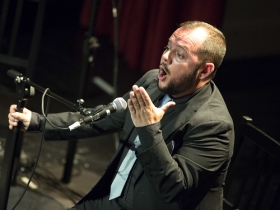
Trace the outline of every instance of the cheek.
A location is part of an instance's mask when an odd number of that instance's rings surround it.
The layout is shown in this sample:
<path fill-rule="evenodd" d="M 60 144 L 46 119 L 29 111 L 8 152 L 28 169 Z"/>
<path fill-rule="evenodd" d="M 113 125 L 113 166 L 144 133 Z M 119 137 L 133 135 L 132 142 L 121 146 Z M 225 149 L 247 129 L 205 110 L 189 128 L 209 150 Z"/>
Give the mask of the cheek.
<path fill-rule="evenodd" d="M 173 77 L 175 78 L 179 78 L 183 75 L 187 74 L 187 73 L 189 70 L 189 68 L 187 64 L 175 64 L 175 63 L 171 66 L 170 67 L 170 71 Z"/>

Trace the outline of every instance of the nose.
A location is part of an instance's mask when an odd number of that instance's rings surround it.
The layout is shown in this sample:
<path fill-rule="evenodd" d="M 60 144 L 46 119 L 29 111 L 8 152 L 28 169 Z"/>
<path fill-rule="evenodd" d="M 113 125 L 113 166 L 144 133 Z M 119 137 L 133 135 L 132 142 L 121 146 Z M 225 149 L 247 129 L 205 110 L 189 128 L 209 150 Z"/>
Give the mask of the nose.
<path fill-rule="evenodd" d="M 169 64 L 171 64 L 172 60 L 170 54 L 170 50 L 167 50 L 163 52 L 162 57 L 163 61 Z"/>

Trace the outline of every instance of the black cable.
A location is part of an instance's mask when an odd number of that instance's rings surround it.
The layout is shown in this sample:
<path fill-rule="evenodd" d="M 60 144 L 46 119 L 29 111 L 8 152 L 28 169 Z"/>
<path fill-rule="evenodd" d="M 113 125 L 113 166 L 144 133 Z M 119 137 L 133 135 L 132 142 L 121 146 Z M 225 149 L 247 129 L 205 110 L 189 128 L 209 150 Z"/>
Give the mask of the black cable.
<path fill-rule="evenodd" d="M 44 168 L 45 173 L 39 174 L 38 172 L 34 172 L 38 165 L 40 170 L 40 165 L 39 167 L 38 162 L 42 149 L 43 142 L 44 140 L 45 128 L 46 122 L 48 122 L 54 127 L 61 129 L 69 129 L 67 128 L 59 127 L 52 124 L 47 117 L 48 112 L 50 105 L 50 98 L 48 97 L 46 110 L 45 114 L 44 101 L 45 96 L 50 89 L 46 88 L 42 96 L 42 104 L 41 102 L 42 110 L 42 114 L 44 117 L 43 127 L 42 131 L 41 140 L 37 156 L 34 162 L 29 180 L 25 187 L 25 188 L 21 196 L 15 204 L 13 208 L 11 209 L 13 210 L 15 209 L 22 199 L 26 192 L 29 187 L 30 183 L 33 178 L 38 181 L 38 183 L 44 182 L 46 184 L 58 190 L 65 195 L 75 204 L 77 200 L 81 199 L 83 196 L 71 189 L 64 185 L 48 170 Z"/>
<path fill-rule="evenodd" d="M 44 109 L 44 98 L 46 94 L 50 89 L 48 88 L 46 88 L 44 93 L 43 94 L 41 104 L 42 110 L 42 114 L 47 122 L 53 127 L 64 130 L 70 129 L 67 127 L 60 127 L 53 124 L 52 123 L 47 117 L 45 114 Z"/>
<path fill-rule="evenodd" d="M 75 204 L 76 201 L 73 198 L 73 197 L 78 196 L 79 198 L 83 197 L 81 195 L 67 188 L 58 180 L 57 181 L 55 177 L 49 170 L 48 172 L 45 168 L 45 172 L 47 171 L 50 176 L 51 174 L 51 180 L 50 177 L 45 177 L 44 176 L 45 180 L 49 181 L 52 180 L 51 185 L 52 187 L 56 187 L 56 189 L 60 191 L 64 194 Z M 42 113 L 46 121 L 47 121 L 54 127 L 61 129 L 68 129 L 68 127 L 66 128 L 56 126 L 51 123 L 47 117 L 44 112 L 44 99 L 45 95 L 49 89 L 50 88 L 47 88 L 43 95 L 42 100 Z M 43 128 L 43 134 L 45 130 L 45 125 Z M 43 176 L 41 173 L 41 177 L 43 177 Z M 70 195 L 69 193 L 70 190 Z M 45 174 L 47 174 L 46 172 Z"/>

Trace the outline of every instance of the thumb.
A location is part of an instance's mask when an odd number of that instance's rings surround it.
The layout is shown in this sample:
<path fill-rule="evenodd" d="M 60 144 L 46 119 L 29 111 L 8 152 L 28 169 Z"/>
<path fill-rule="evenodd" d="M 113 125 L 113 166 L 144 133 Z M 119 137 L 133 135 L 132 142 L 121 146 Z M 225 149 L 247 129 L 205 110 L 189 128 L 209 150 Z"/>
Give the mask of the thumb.
<path fill-rule="evenodd" d="M 26 119 L 26 115 L 20 112 L 13 112 L 15 113 L 11 113 L 11 116 L 20 121 L 24 121 Z"/>
<path fill-rule="evenodd" d="M 160 108 L 165 112 L 171 107 L 176 105 L 177 104 L 173 101 L 169 101 L 171 102 L 168 102 L 164 105 Z"/>

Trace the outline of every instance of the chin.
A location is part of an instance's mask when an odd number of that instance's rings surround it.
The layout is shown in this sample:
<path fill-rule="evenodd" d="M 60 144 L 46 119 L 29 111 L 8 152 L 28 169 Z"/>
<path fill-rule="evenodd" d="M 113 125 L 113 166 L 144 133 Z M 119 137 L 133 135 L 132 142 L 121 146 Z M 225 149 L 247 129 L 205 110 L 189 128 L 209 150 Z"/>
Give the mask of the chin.
<path fill-rule="evenodd" d="M 163 85 L 158 84 L 158 87 L 160 91 L 164 93 L 169 94 L 167 91 L 167 87 Z"/>
<path fill-rule="evenodd" d="M 161 90 L 163 90 L 166 86 L 159 81 L 158 84 L 158 88 Z"/>

